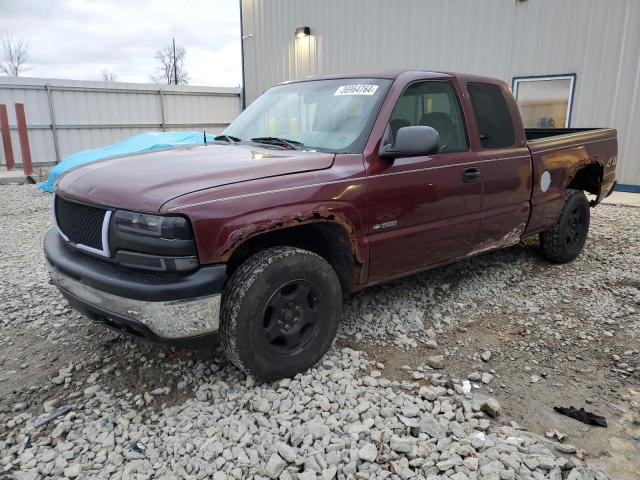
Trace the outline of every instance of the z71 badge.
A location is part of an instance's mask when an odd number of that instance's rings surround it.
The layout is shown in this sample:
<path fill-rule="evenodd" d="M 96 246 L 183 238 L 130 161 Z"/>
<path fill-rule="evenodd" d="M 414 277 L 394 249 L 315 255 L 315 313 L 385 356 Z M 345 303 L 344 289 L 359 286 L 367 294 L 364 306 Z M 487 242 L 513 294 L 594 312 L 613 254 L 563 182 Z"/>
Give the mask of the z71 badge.
<path fill-rule="evenodd" d="M 390 228 L 396 226 L 398 222 L 397 220 L 392 220 L 394 221 L 388 221 L 386 222 L 373 225 L 373 230 L 378 230 Z"/>

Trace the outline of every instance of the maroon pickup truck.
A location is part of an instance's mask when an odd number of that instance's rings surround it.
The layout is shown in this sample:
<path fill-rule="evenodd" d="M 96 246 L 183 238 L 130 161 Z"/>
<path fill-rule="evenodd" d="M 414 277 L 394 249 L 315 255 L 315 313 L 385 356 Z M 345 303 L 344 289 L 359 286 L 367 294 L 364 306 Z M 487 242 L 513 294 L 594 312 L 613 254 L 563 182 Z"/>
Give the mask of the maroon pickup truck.
<path fill-rule="evenodd" d="M 228 358 L 238 367 L 264 380 L 294 375 L 316 363 L 330 346 L 338 328 L 343 297 L 366 287 L 517 243 L 523 238 L 538 233 L 543 255 L 552 262 L 568 262 L 580 254 L 588 233 L 590 208 L 614 190 L 617 142 L 615 129 L 524 129 L 515 100 L 505 82 L 477 76 L 421 71 L 400 72 L 316 77 L 272 87 L 246 110 L 211 144 L 108 159 L 70 171 L 57 181 L 53 209 L 54 227 L 46 234 L 44 245 L 52 280 L 71 304 L 91 318 L 121 332 L 152 341 L 193 346 L 213 345 L 219 337 Z"/>

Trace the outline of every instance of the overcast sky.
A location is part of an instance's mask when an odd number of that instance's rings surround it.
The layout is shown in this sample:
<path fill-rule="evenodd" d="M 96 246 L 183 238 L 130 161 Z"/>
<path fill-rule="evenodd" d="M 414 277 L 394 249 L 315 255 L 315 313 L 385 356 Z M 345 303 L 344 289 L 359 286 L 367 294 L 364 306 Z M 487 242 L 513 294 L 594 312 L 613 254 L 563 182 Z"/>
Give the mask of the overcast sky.
<path fill-rule="evenodd" d="M 24 37 L 30 44 L 29 70 L 21 75 L 34 77 L 97 80 L 104 69 L 115 72 L 118 81 L 149 83 L 155 67 L 154 53 L 175 36 L 177 45 L 186 48 L 185 68 L 193 85 L 238 86 L 241 82 L 239 0 L 107 0 L 97 1 L 63 0 L 0 0 L 0 35 L 8 31 L 15 37 Z"/>

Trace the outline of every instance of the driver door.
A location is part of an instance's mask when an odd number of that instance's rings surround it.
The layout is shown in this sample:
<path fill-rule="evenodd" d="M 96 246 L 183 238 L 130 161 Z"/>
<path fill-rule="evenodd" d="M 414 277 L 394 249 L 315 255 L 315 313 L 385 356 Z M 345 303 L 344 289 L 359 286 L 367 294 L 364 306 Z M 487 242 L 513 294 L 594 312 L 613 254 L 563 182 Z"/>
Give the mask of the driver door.
<path fill-rule="evenodd" d="M 473 249 L 479 231 L 482 194 L 482 181 L 475 153 L 470 150 L 463 114 L 454 85 L 447 80 L 426 80 L 410 84 L 399 99 L 390 118 L 387 135 L 390 144 L 400 127 L 415 125 L 426 125 L 438 130 L 441 147 L 438 154 L 390 160 L 377 156 L 366 166 L 369 195 L 369 228 L 370 260 L 369 281 L 373 283 L 386 278 L 408 274 L 468 253 Z"/>

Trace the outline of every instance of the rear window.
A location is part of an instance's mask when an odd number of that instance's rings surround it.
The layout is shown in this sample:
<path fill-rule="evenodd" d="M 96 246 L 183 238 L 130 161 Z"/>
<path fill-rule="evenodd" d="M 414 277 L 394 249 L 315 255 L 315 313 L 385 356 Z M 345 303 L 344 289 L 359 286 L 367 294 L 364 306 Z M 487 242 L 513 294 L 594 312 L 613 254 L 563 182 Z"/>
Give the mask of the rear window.
<path fill-rule="evenodd" d="M 511 116 L 505 99 L 500 88 L 495 85 L 478 83 L 469 83 L 467 87 L 470 97 L 479 131 L 481 146 L 486 149 L 493 149 L 510 147 L 514 145 L 515 141 L 515 133 Z"/>

